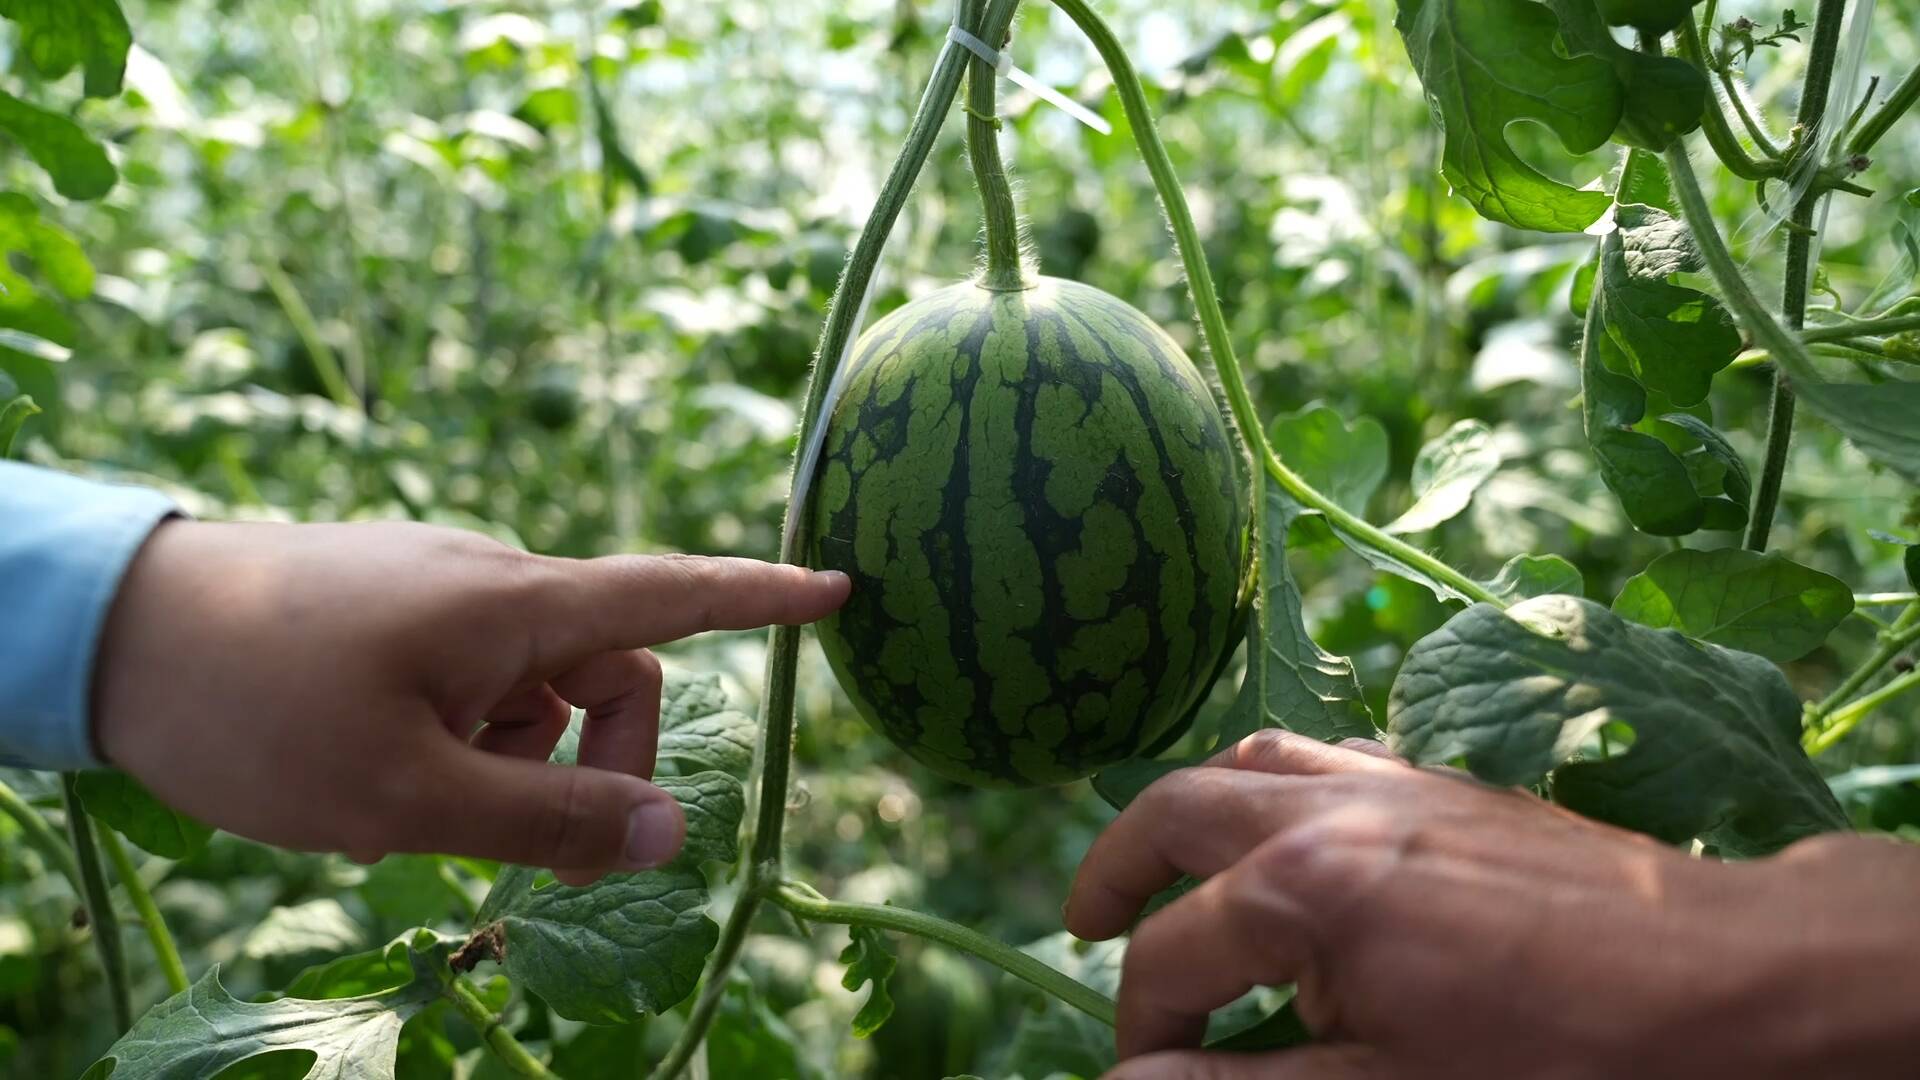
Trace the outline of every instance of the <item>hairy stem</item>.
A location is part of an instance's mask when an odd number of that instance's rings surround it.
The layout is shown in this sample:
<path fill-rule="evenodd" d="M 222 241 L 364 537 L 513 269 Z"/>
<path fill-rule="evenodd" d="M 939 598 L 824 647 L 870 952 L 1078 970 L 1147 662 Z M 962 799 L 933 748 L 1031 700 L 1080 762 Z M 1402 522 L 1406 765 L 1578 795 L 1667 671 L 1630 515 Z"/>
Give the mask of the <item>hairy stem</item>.
<path fill-rule="evenodd" d="M 171 994 L 181 993 L 189 989 L 189 982 L 175 941 L 144 880 L 117 834 L 111 828 L 102 828 L 99 833 L 99 840 L 142 924 Z"/>
<path fill-rule="evenodd" d="M 1782 170 L 1776 157 L 1769 156 L 1764 162 L 1755 162 L 1733 132 L 1716 95 L 1711 94 L 1702 117 L 1702 128 L 1712 148 L 1728 170 L 1745 179 L 1758 181 L 1779 176 Z M 1676 37 L 1682 56 L 1705 74 L 1711 67 L 1692 21 L 1688 19 L 1681 24 Z M 1777 155 L 1770 142 L 1761 142 L 1762 151 Z M 1744 117 L 1744 107 L 1729 89 L 1729 94 Z"/>
<path fill-rule="evenodd" d="M 131 998 L 119 923 L 114 911 L 94 835 L 92 822 L 79 797 L 75 773 L 61 773 L 63 796 L 69 833 L 82 885 L 81 893 L 93 938 L 102 963 L 114 1016 L 116 1035 L 124 1033 L 132 1024 Z"/>
<path fill-rule="evenodd" d="M 724 994 L 726 977 L 764 897 L 781 883 L 782 837 L 791 769 L 796 671 L 801 632 L 797 627 L 777 626 L 771 631 L 764 695 L 762 737 L 755 762 L 756 783 L 750 784 L 745 881 L 703 975 L 700 994 L 685 1027 L 651 1076 L 656 1080 L 668 1080 L 684 1070 L 705 1036 Z M 868 287 L 896 221 L 937 138 L 968 65 L 966 50 L 950 45 L 942 51 L 903 144 L 837 285 L 809 381 L 797 441 L 803 452 L 815 428 L 827 420 L 822 414 L 828 390 L 856 331 Z M 788 523 L 782 538 L 781 560 L 795 564 L 806 561 L 800 546 L 809 526 L 810 508 L 797 498 L 807 482 L 797 460 L 790 486 Z M 987 41 L 1003 39 L 1009 27 L 1004 23 L 962 27 Z M 996 6 L 1011 20 L 1011 4 Z"/>
<path fill-rule="evenodd" d="M 813 921 L 875 928 L 919 936 L 970 954 L 1030 984 L 1110 1027 L 1115 1023 L 1115 1004 L 1111 999 L 1013 947 L 971 929 L 925 913 L 892 906 L 829 901 L 788 884 L 772 892 L 774 902 L 797 917 Z"/>
<path fill-rule="evenodd" d="M 1138 147 L 1168 217 L 1182 261 L 1207 348 L 1219 374 L 1236 424 L 1261 467 L 1298 501 L 1324 514 L 1332 525 L 1372 549 L 1380 551 L 1447 584 L 1472 600 L 1505 606 L 1501 600 L 1465 574 L 1425 552 L 1381 530 L 1334 502 L 1281 462 L 1267 440 L 1233 347 L 1195 223 L 1169 156 L 1159 136 L 1140 79 L 1113 31 L 1084 0 L 1054 0 L 1055 6 L 1068 16 L 1091 42 L 1111 74 Z"/>
<path fill-rule="evenodd" d="M 1717 226 L 1683 144 L 1677 142 L 1662 155 L 1670 172 L 1674 193 L 1706 269 L 1741 329 L 1762 348 L 1811 367 L 1811 356 L 1798 334 L 1781 325 L 1765 308 L 1744 279 Z"/>
<path fill-rule="evenodd" d="M 464 977 L 456 975 L 447 982 L 447 996 L 456 1009 L 481 1037 L 495 1057 L 504 1065 L 518 1075 L 546 1080 L 559 1079 L 505 1028 L 500 1019 L 487 1005 Z"/>
<path fill-rule="evenodd" d="M 78 864 L 71 846 L 60 837 L 46 818 L 9 786 L 0 782 L 0 812 L 14 819 L 21 829 L 29 846 L 34 848 L 68 880 L 76 895 L 83 895 L 83 884 Z"/>
<path fill-rule="evenodd" d="M 1018 213 L 998 143 L 1000 122 L 996 111 L 997 71 L 976 54 L 968 67 L 967 146 L 982 205 L 985 240 L 985 268 L 981 283 L 993 291 L 1016 291 L 1026 287 L 1021 259 Z M 1018 0 L 988 0 L 984 16 L 972 20 L 987 26 L 1001 20 L 1009 25 Z M 1005 39 L 985 41 L 990 47 L 1005 48 Z M 977 12 L 982 0 L 967 0 L 969 8 Z"/>
<path fill-rule="evenodd" d="M 1745 546 L 1754 551 L 1765 551 L 1776 510 L 1790 446 L 1795 409 L 1795 395 L 1783 371 L 1775 366 L 1763 467 L 1754 493 Z M 1801 131 L 1800 152 L 1808 155 L 1819 143 L 1816 133 L 1825 116 L 1846 0 L 1820 0 L 1814 23 L 1813 38 L 1796 121 Z M 1810 184 L 1798 198 L 1790 214 L 1782 297 L 1782 314 L 1790 330 L 1802 328 L 1812 271 L 1813 221 L 1825 192 L 1819 184 Z M 1801 167 L 1818 168 L 1818 156 L 1808 158 Z"/>
<path fill-rule="evenodd" d="M 1886 101 L 1865 119 L 1855 131 L 1846 148 L 1846 156 L 1865 155 L 1920 98 L 1920 65 L 1916 65 L 1891 92 Z"/>

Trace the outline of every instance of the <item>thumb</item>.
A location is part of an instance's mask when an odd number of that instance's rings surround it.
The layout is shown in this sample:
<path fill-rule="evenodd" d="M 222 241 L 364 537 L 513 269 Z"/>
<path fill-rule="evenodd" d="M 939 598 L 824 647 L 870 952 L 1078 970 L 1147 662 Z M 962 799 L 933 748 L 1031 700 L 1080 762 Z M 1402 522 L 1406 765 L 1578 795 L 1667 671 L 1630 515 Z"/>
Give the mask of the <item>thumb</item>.
<path fill-rule="evenodd" d="M 685 814 L 670 794 L 653 784 L 627 774 L 585 766 L 559 765 L 495 754 L 461 745 L 454 748 L 456 782 L 434 794 L 444 801 L 420 814 L 421 847 L 440 853 L 465 855 L 596 876 L 603 873 L 640 871 L 665 864 L 678 853 L 685 839 Z"/>
<path fill-rule="evenodd" d="M 1164 1052 L 1133 1058 L 1107 1073 L 1102 1080 L 1392 1080 L 1405 1074 L 1390 1068 L 1377 1052 L 1366 1046 L 1329 1044 L 1262 1054 L 1194 1051 Z"/>

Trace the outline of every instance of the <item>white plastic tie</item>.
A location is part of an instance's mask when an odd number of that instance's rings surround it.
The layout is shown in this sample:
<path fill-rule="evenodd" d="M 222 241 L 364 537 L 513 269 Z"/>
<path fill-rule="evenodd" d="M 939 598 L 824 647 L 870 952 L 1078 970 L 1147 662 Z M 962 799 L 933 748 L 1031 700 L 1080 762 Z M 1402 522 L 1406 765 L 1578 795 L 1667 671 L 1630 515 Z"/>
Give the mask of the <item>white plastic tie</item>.
<path fill-rule="evenodd" d="M 1106 120 L 1013 64 L 1009 56 L 992 48 L 976 36 L 956 25 L 949 27 L 948 39 L 971 52 L 1017 85 L 1064 112 L 1082 124 L 1104 135 L 1112 133 L 1112 127 Z"/>

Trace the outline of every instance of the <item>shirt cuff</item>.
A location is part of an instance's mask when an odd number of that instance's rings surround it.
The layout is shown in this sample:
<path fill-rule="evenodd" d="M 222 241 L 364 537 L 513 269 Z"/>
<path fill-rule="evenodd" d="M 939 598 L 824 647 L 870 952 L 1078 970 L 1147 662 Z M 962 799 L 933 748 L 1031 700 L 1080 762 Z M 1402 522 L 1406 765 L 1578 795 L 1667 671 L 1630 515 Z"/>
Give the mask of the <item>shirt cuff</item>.
<path fill-rule="evenodd" d="M 157 491 L 102 483 L 0 461 L 0 761 L 43 769 L 73 769 L 101 764 L 91 736 L 91 702 L 95 658 L 106 619 L 126 569 L 155 527 L 179 508 Z"/>

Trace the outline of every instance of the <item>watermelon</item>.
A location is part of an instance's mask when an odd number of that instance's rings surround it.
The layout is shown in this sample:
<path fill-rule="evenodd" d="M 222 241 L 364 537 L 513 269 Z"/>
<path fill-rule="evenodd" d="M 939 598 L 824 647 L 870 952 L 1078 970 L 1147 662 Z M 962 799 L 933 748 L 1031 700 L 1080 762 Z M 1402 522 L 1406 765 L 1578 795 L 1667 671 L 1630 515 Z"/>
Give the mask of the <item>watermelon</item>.
<path fill-rule="evenodd" d="M 860 337 L 831 410 L 805 537 L 814 566 L 847 571 L 855 584 L 847 606 L 820 624 L 820 640 L 840 683 L 866 720 L 929 769 L 957 781 L 986 787 L 1067 783 L 1136 754 L 1190 714 L 1231 645 L 1241 581 L 1246 508 L 1235 445 L 1206 380 L 1172 339 L 1142 313 L 1104 292 L 1072 281 L 1040 277 L 1023 289 L 994 291 L 969 281 L 901 306 Z"/>

